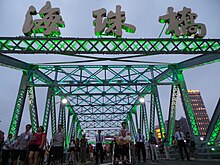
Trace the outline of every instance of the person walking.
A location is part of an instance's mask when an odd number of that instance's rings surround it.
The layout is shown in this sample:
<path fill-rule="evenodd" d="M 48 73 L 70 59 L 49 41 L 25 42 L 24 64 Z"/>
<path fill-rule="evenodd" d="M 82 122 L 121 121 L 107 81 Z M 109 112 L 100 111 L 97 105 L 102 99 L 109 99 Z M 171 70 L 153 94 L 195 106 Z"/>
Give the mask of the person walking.
<path fill-rule="evenodd" d="M 63 153 L 64 149 L 65 135 L 62 130 L 63 127 L 62 124 L 59 124 L 58 127 L 58 132 L 55 133 L 53 139 L 53 155 L 52 153 L 55 163 L 55 165 L 59 165 L 62 164 Z"/>
<path fill-rule="evenodd" d="M 80 140 L 80 151 L 81 165 L 85 165 L 86 163 L 86 149 L 87 143 L 86 134 L 83 134 L 82 138 Z"/>
<path fill-rule="evenodd" d="M 7 165 L 8 163 L 8 161 L 11 156 L 12 142 L 11 138 L 12 140 L 12 134 L 8 134 L 8 138 L 4 141 L 2 151 L 2 165 Z"/>
<path fill-rule="evenodd" d="M 29 145 L 31 140 L 32 140 L 33 136 L 31 132 L 30 133 L 30 129 L 33 127 L 29 124 L 27 124 L 25 128 L 26 128 L 25 132 L 24 132 L 20 135 L 16 145 L 18 146 L 15 146 L 16 150 L 15 149 L 15 154 L 12 160 L 13 161 L 13 165 L 17 165 L 17 161 L 19 157 L 20 163 L 20 165 L 23 165 L 27 157 Z"/>
<path fill-rule="evenodd" d="M 98 134 L 96 136 L 96 164 L 98 164 L 98 161 L 100 155 L 100 163 L 103 164 L 103 145 L 104 137 L 105 136 L 101 135 L 101 130 L 98 130 Z"/>
<path fill-rule="evenodd" d="M 163 144 L 164 142 L 164 148 L 166 159 L 167 160 L 169 160 L 169 138 L 168 138 L 166 133 L 164 133 Z"/>
<path fill-rule="evenodd" d="M 149 145 L 150 145 L 151 157 L 152 161 L 156 160 L 157 161 L 158 161 L 158 157 L 156 145 L 157 145 L 157 141 L 152 132 L 150 132 Z"/>
<path fill-rule="evenodd" d="M 37 131 L 34 135 L 34 137 L 32 141 L 29 143 L 31 144 L 29 148 L 29 165 L 38 165 L 40 161 L 40 153 L 43 152 L 43 148 L 46 142 L 46 135 L 44 134 L 44 130 L 43 126 L 40 126 Z"/>
<path fill-rule="evenodd" d="M 71 140 L 69 146 L 70 146 L 69 150 L 70 152 L 69 159 L 69 163 L 70 165 L 75 164 L 75 156 L 76 152 L 75 154 L 76 150 L 76 145 L 74 137 L 71 137 Z"/>
<path fill-rule="evenodd" d="M 177 141 L 178 146 L 182 161 L 183 160 L 184 160 L 183 152 L 183 148 L 186 155 L 188 161 L 190 160 L 189 157 L 187 150 L 186 143 L 185 145 L 184 139 L 185 141 L 185 136 L 183 132 L 181 131 L 180 130 L 180 126 L 177 126 L 175 134 L 174 133 L 175 138 Z"/>
<path fill-rule="evenodd" d="M 135 139 L 137 150 L 138 159 L 138 163 L 140 163 L 140 151 L 142 151 L 143 161 L 146 162 L 146 157 L 145 142 L 145 138 L 143 134 L 141 133 L 141 129 L 138 129 L 138 133 L 136 134 Z"/>

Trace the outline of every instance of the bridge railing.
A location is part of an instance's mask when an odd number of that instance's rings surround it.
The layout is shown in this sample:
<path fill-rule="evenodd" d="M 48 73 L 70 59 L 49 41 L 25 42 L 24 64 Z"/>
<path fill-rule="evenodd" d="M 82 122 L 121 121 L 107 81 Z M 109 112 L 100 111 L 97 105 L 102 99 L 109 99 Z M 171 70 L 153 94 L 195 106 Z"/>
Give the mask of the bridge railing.
<path fill-rule="evenodd" d="M 210 142 L 205 141 L 201 141 L 196 144 L 196 149 L 195 154 L 196 158 L 214 159 L 220 159 L 220 139 L 218 140 L 217 140 Z"/>

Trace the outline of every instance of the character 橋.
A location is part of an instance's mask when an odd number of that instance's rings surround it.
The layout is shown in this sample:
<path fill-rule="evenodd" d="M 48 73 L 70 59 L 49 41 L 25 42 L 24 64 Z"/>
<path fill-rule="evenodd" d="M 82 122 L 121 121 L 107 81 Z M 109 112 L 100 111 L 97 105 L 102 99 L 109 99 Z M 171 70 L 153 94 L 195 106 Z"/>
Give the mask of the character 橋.
<path fill-rule="evenodd" d="M 195 19 L 197 18 L 197 14 L 193 13 L 191 13 L 191 9 L 189 8 L 184 7 L 182 11 L 176 12 L 172 11 L 175 9 L 172 7 L 168 7 L 167 12 L 167 14 L 159 17 L 159 22 L 162 23 L 168 23 L 168 27 L 166 31 L 167 36 L 169 34 L 170 34 L 175 37 L 184 36 L 182 37 L 190 36 L 194 36 L 194 38 L 203 38 L 206 34 L 206 27 L 204 24 L 200 23 L 195 23 Z"/>
<path fill-rule="evenodd" d="M 95 19 L 93 22 L 94 27 L 95 25 L 95 33 L 97 36 L 106 35 L 113 35 L 116 37 L 121 37 L 122 35 L 122 30 L 123 28 L 126 32 L 133 33 L 134 33 L 136 29 L 136 27 L 130 24 L 125 23 L 126 20 L 125 13 L 124 11 L 121 11 L 121 6 L 119 5 L 116 6 L 116 11 L 115 13 L 111 11 L 108 13 L 107 18 L 106 18 L 103 20 L 104 17 L 106 17 L 106 9 L 103 8 L 95 11 L 93 11 L 93 16 Z"/>
<path fill-rule="evenodd" d="M 33 32 L 35 34 L 42 33 L 46 36 L 55 37 L 60 36 L 60 32 L 59 27 L 65 28 L 64 20 L 63 22 L 61 15 L 60 17 L 60 12 L 59 8 L 51 8 L 51 3 L 48 1 L 47 1 L 45 6 L 43 6 L 39 12 L 41 19 L 37 19 L 33 20 L 33 15 L 37 15 L 37 11 L 36 11 L 35 7 L 31 6 L 26 14 L 25 18 L 25 22 L 22 29 L 23 33 L 27 36 L 31 36 Z"/>

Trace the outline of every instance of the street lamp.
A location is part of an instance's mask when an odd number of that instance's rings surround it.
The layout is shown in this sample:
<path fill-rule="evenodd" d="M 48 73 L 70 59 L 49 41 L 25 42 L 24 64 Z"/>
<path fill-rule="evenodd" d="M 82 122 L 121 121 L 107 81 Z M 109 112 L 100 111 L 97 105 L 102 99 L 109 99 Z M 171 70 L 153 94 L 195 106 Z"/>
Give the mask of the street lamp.
<path fill-rule="evenodd" d="M 138 99 L 140 100 L 139 101 L 142 103 L 146 102 L 144 101 L 146 100 L 142 97 Z"/>
<path fill-rule="evenodd" d="M 69 101 L 65 98 L 64 98 L 61 100 L 62 104 L 65 104 Z"/>

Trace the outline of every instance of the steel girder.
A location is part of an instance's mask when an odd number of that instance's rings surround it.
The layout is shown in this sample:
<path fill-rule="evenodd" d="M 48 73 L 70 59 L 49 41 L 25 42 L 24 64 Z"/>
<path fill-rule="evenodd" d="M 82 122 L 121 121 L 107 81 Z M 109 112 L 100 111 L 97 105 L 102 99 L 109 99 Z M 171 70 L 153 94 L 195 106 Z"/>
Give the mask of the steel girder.
<path fill-rule="evenodd" d="M 5 55 L 1 53 L 0 54 L 0 66 L 3 66 L 15 69 L 18 69 L 27 70 L 31 68 L 31 65 L 22 61 L 16 59 Z"/>
<path fill-rule="evenodd" d="M 141 94 L 140 91 L 143 91 L 144 87 L 152 82 L 149 81 L 150 72 L 149 68 L 152 68 L 156 75 L 160 74 L 162 72 L 163 68 L 159 66 L 137 65 L 129 66 L 59 66 L 55 67 L 47 66 L 39 66 L 39 69 L 46 75 L 52 78 L 57 84 L 61 89 L 65 96 L 78 95 L 92 95 L 90 96 L 97 95 L 115 95 L 122 94 L 127 95 L 134 94 L 136 95 Z M 35 86 L 45 86 L 45 84 L 38 84 L 36 79 Z M 170 85 L 170 81 L 165 83 L 161 83 L 160 85 Z M 53 78 L 54 74 L 58 75 L 56 79 Z"/>
<path fill-rule="evenodd" d="M 39 127 L 38 114 L 36 101 L 35 88 L 33 87 L 28 87 L 27 90 L 28 99 L 30 114 L 31 123 L 33 132 L 37 132 L 37 128 Z"/>
<path fill-rule="evenodd" d="M 109 105 L 99 105 L 97 106 L 73 106 L 73 109 L 77 115 L 87 115 L 87 114 L 91 115 L 100 114 L 100 113 L 105 114 L 111 113 L 112 114 L 124 114 L 129 112 L 132 106 L 133 105 L 113 105 L 115 106 Z"/>
<path fill-rule="evenodd" d="M 143 103 L 140 105 L 142 112 L 143 110 L 142 116 L 143 114 L 143 128 L 145 128 L 141 131 L 145 131 L 145 135 L 148 140 L 149 138 L 149 134 L 148 119 L 146 107 L 146 105 L 147 104 Z"/>
<path fill-rule="evenodd" d="M 26 82 L 27 84 L 28 78 L 28 74 L 27 72 L 23 72 L 18 93 L 15 106 L 11 122 L 9 130 L 9 133 L 15 136 L 16 137 L 17 137 L 19 129 L 22 116 L 24 106 L 26 97 L 27 89 Z"/>
<path fill-rule="evenodd" d="M 118 106 L 124 108 L 118 112 L 125 111 L 127 114 L 131 108 L 135 103 L 136 99 L 141 95 L 143 95 L 143 90 L 145 93 L 149 93 L 148 91 L 144 90 L 150 81 L 151 82 L 149 77 L 154 71 L 156 76 L 162 73 L 164 69 L 162 67 L 152 66 L 144 66 L 138 65 L 136 66 L 74 66 L 70 66 L 62 68 L 58 67 L 50 67 L 44 66 L 38 67 L 43 71 L 46 76 L 50 77 L 55 74 L 57 79 L 54 79 L 55 85 L 59 86 L 63 90 L 61 90 L 68 99 L 73 106 L 72 107 L 77 114 L 88 112 L 94 115 L 101 112 L 105 114 L 105 113 L 112 112 L 114 116 L 111 120 L 116 119 L 118 120 L 114 113 Z M 172 84 L 172 80 L 168 80 L 165 82 L 160 83 L 164 85 Z M 139 88 L 135 83 L 144 84 L 144 86 Z M 36 85 L 40 80 L 35 79 Z M 103 120 L 107 122 L 109 120 L 105 120 L 103 115 L 102 121 Z M 87 120 L 80 120 L 81 123 Z M 138 128 L 137 120 L 136 118 L 136 124 Z M 73 83 L 73 87 L 69 85 Z M 91 121 L 94 121 L 94 116 Z M 61 86 L 63 85 L 67 85 L 69 86 Z M 90 84 L 93 87 L 89 87 Z M 92 88 L 89 91 L 88 88 Z M 73 93 L 73 88 L 75 88 Z M 59 91 L 56 92 L 59 94 Z M 123 109 L 126 108 L 126 111 Z M 123 118 L 120 119 L 123 121 Z M 128 91 L 129 93 L 125 93 Z"/>
<path fill-rule="evenodd" d="M 46 134 L 48 130 L 49 119 L 49 116 L 51 112 L 51 106 L 53 105 L 51 105 L 53 93 L 53 87 L 49 87 L 47 92 L 47 96 L 46 101 L 44 114 L 43 121 L 43 125 L 45 132 Z M 52 132 L 53 134 L 53 131 Z"/>
<path fill-rule="evenodd" d="M 155 125 L 154 127 L 155 121 L 155 97 L 153 93 L 151 94 L 150 105 L 150 132 L 153 133 L 154 133 Z"/>
<path fill-rule="evenodd" d="M 0 37 L 0 53 L 11 53 L 34 54 L 38 53 L 45 54 L 45 53 L 58 54 L 72 55 L 79 54 L 142 54 L 146 55 L 157 54 L 197 54 L 213 52 L 218 53 L 220 52 L 220 39 L 169 39 L 165 38 L 149 39 L 126 39 L 122 38 L 118 39 L 112 38 L 43 38 L 21 37 Z"/>
<path fill-rule="evenodd" d="M 54 94 L 51 99 L 51 106 L 50 104 L 51 111 L 50 109 L 51 115 L 51 121 L 52 135 L 54 135 L 56 131 L 57 126 L 56 123 L 57 123 L 56 118 L 56 106 L 55 108 L 56 105 L 55 98 Z"/>
<path fill-rule="evenodd" d="M 154 96 L 155 108 L 156 106 L 158 121 L 161 134 L 162 139 L 164 137 L 164 133 L 166 133 L 164 122 L 162 111 L 160 102 L 158 90 L 157 86 L 153 85 L 152 88 L 152 92 Z"/>
<path fill-rule="evenodd" d="M 167 136 L 169 140 L 169 144 L 172 145 L 173 139 L 174 130 L 175 125 L 176 113 L 176 109 L 178 94 L 179 88 L 178 90 L 178 85 L 172 85 L 170 98 L 169 113 L 168 119 L 167 130 Z"/>
<path fill-rule="evenodd" d="M 118 135 L 120 129 L 119 128 L 115 129 L 106 129 L 100 128 L 101 132 L 102 130 L 102 134 L 108 137 L 109 136 L 113 136 Z M 87 138 L 94 137 L 97 135 L 97 131 L 98 129 L 99 131 L 99 128 L 97 128 L 97 130 L 85 130 L 84 129 L 85 134 L 86 132 Z"/>
<path fill-rule="evenodd" d="M 80 122 L 82 122 L 101 121 L 122 121 L 126 118 L 127 114 L 118 114 L 120 115 L 108 113 L 98 114 L 97 113 L 94 115 L 80 115 L 79 113 L 78 118 Z"/>
<path fill-rule="evenodd" d="M 177 79 L 182 101 L 184 110 L 186 115 L 187 120 L 190 124 L 190 128 L 192 135 L 197 136 L 199 135 L 199 131 L 197 126 L 194 114 L 192 109 L 192 105 L 191 105 L 187 89 L 182 71 L 178 71 L 180 72 L 177 72 Z"/>
<path fill-rule="evenodd" d="M 130 125 L 131 135 L 133 139 L 134 139 L 136 132 L 135 125 L 131 112 L 129 115 L 128 121 L 129 119 Z"/>
<path fill-rule="evenodd" d="M 72 115 L 72 118 L 69 131 L 69 137 L 76 137 L 76 115 Z"/>
<path fill-rule="evenodd" d="M 121 120 L 113 120 L 115 121 L 107 120 L 101 120 L 99 121 L 94 121 L 86 122 L 82 122 L 80 123 L 82 128 L 84 129 L 89 128 L 107 128 L 105 127 L 110 128 L 108 127 L 113 128 L 117 128 L 121 127 Z"/>
<path fill-rule="evenodd" d="M 140 104 L 140 108 L 138 109 L 140 109 L 139 116 L 139 128 L 140 128 L 142 133 L 143 133 L 144 123 L 145 122 L 144 119 L 144 111 L 143 113 L 144 109 L 143 111 L 143 105 L 142 104 L 144 103 Z"/>
<path fill-rule="evenodd" d="M 211 120 L 208 127 L 205 139 L 203 140 L 208 141 L 209 141 L 210 146 L 211 145 L 215 144 L 212 142 L 215 140 L 217 140 L 217 138 L 220 132 L 220 97 L 219 99 L 214 112 Z"/>
<path fill-rule="evenodd" d="M 219 61 L 220 57 L 219 54 L 213 54 L 215 53 L 219 53 L 219 40 L 200 40 L 184 39 L 178 40 L 168 39 L 163 39 L 159 42 L 156 38 L 154 43 L 148 44 L 153 47 L 148 50 L 148 55 L 161 53 L 179 54 L 186 53 L 208 53 L 207 55 L 203 55 L 192 59 L 193 60 L 188 60 L 175 65 L 174 65 L 178 70 L 182 70 L 188 68 L 217 61 Z M 26 38 L 11 39 L 3 38 L 0 43 L 0 52 L 15 53 L 32 53 L 29 50 L 36 53 L 54 53 L 61 54 L 65 52 L 68 56 L 68 50 L 67 48 L 63 51 L 58 48 L 61 45 L 67 43 L 59 41 L 57 43 L 49 41 L 55 39 L 46 39 Z M 118 47 L 122 46 L 125 39 L 119 39 L 121 41 L 117 41 L 118 39 L 107 39 L 107 41 L 104 39 L 100 39 L 99 43 L 105 42 L 107 43 L 104 48 L 99 51 L 96 47 L 98 43 L 89 48 L 92 49 L 85 49 L 89 42 L 81 42 L 82 46 L 83 47 L 79 46 L 77 50 L 84 52 L 91 53 L 95 49 L 100 53 L 106 53 L 105 51 L 109 52 L 114 51 L 115 53 L 119 50 L 118 52 L 123 53 L 133 53 L 132 47 L 135 46 L 135 42 L 131 39 L 132 46 L 131 45 L 124 49 L 119 48 L 115 49 L 107 48 L 112 43 L 117 44 L 119 43 Z M 162 71 L 155 77 L 155 82 L 159 83 L 168 77 L 172 72 L 172 68 L 165 66 L 169 69 Z M 51 72 L 49 71 L 45 74 L 35 69 L 37 77 L 41 77 L 38 81 L 41 79 L 47 84 L 51 84 L 50 78 L 46 75 Z M 19 65 L 22 63 L 17 64 L 14 59 L 13 62 L 3 62 L 3 65 L 6 64 L 6 66 L 15 66 L 15 68 L 29 69 Z M 143 45 L 139 45 L 141 49 L 135 49 L 135 54 L 139 51 L 146 53 L 146 51 L 141 48 L 146 48 L 145 41 L 143 41 Z M 55 92 L 58 92 L 55 94 L 63 94 L 62 89 L 57 88 L 57 82 L 54 85 L 56 89 Z M 144 90 L 149 90 L 150 86 L 148 83 Z M 49 48 L 50 50 L 47 49 L 48 44 L 54 48 Z M 161 44 L 165 47 L 161 50 L 160 44 Z M 74 49 L 71 49 L 72 52 L 69 55 L 73 55 Z M 183 50 L 181 44 L 185 45 L 185 48 Z M 68 47 L 74 42 L 70 41 Z M 169 45 L 175 46 L 170 50 L 171 47 Z M 93 58 L 99 60 L 101 58 Z M 163 40 L 164 42 L 165 46 L 162 43 Z M 36 51 L 35 48 L 39 50 L 40 51 Z M 36 41 L 38 46 L 36 47 Z M 204 46 L 206 43 L 208 46 Z M 25 47 L 28 49 L 23 49 Z M 175 42 L 176 44 L 172 43 Z M 52 46 L 57 45 L 54 47 Z"/>

